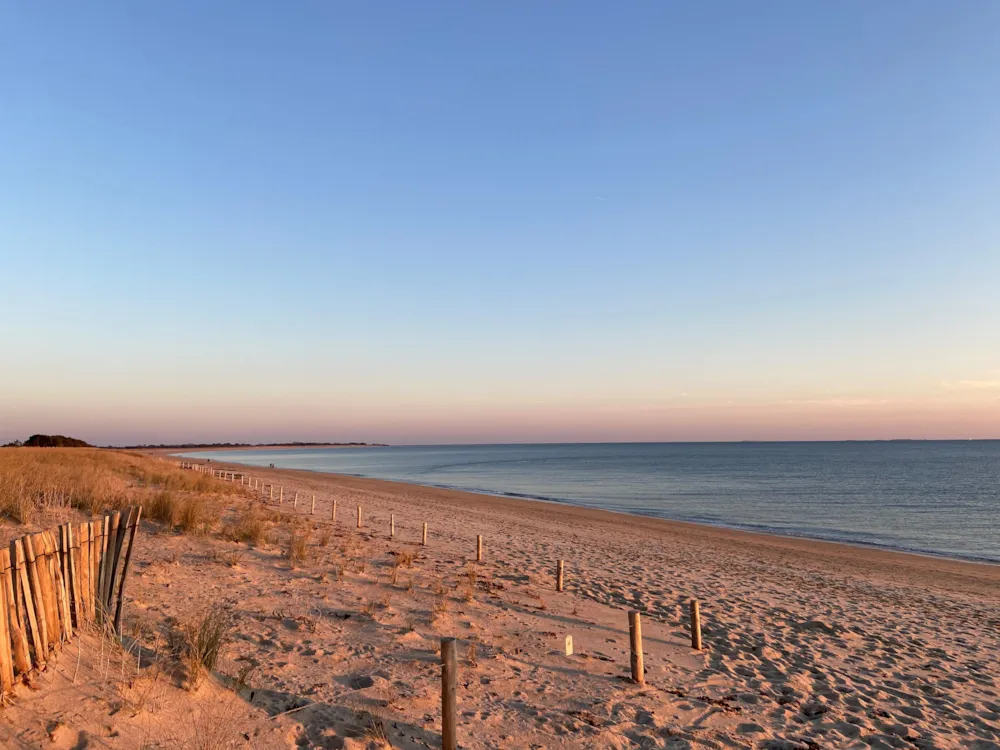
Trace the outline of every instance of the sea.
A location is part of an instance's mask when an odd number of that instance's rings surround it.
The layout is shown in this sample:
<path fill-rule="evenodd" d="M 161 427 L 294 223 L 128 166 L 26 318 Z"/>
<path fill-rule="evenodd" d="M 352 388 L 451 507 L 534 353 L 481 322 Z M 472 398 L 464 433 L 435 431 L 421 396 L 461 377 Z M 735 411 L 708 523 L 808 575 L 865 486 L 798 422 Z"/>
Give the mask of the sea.
<path fill-rule="evenodd" d="M 956 558 L 1000 563 L 1000 441 L 953 441 L 538 444 L 458 445 L 183 452 L 185 457 L 263 466 L 344 474 L 543 501 L 797 537 L 811 538 Z"/>

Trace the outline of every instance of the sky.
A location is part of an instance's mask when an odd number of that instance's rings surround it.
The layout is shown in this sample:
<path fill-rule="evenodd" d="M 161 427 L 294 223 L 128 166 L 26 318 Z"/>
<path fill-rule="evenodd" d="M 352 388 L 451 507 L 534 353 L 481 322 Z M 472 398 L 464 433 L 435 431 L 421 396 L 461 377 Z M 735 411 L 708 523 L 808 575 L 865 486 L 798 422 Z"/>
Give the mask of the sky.
<path fill-rule="evenodd" d="M 900 1 L 648 2 L 95 2 L 5 3 L 0 12 L 0 443 L 37 432 L 69 434 L 99 444 L 295 440 L 411 443 L 1000 437 L 1000 3 Z"/>

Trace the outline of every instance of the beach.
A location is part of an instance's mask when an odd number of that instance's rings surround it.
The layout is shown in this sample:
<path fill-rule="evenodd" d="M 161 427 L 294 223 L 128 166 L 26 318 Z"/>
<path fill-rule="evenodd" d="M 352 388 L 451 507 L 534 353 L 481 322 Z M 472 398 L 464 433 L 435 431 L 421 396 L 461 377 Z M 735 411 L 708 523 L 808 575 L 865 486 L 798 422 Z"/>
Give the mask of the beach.
<path fill-rule="evenodd" d="M 320 473 L 240 467 L 212 462 L 212 467 L 244 471 L 280 490 L 243 501 L 294 517 L 309 536 L 310 560 L 292 566 L 279 542 L 249 546 L 213 538 L 149 532 L 139 550 L 129 613 L 141 623 L 183 618 L 221 601 L 240 613 L 223 672 L 234 673 L 240 664 L 256 665 L 235 705 L 242 747 L 379 747 L 383 733 L 394 748 L 440 747 L 440 637 L 459 638 L 458 741 L 462 748 L 590 748 L 759 747 L 769 748 L 1000 747 L 1000 698 L 995 666 L 1000 655 L 1000 566 L 744 532 L 546 503 Z M 629 680 L 628 611 L 641 612 L 646 672 L 644 688 Z M 150 723 L 120 719 L 106 746 L 124 747 Z M 700 601 L 704 650 L 690 648 L 689 600 Z M 68 682 L 73 665 L 65 660 L 42 680 Z M 39 711 L 47 698 L 36 694 L 8 711 Z M 555 592 L 555 567 L 565 560 L 566 590 Z M 476 535 L 484 537 L 484 560 L 476 564 Z M 421 546 L 422 523 L 429 524 L 429 544 Z M 566 635 L 573 638 L 573 655 L 565 654 Z"/>

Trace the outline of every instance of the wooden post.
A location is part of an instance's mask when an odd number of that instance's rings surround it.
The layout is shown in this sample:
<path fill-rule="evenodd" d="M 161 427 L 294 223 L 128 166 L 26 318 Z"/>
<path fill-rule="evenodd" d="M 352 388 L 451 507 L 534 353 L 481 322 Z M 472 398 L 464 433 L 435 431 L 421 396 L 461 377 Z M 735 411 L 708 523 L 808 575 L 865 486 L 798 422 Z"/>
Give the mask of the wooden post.
<path fill-rule="evenodd" d="M 572 635 L 565 635 L 565 654 L 568 656 L 573 655 L 573 639 Z"/>
<path fill-rule="evenodd" d="M 477 562 L 482 562 L 483 552 L 483 548 L 482 535 L 477 535 L 477 549 L 476 556 Z"/>
<path fill-rule="evenodd" d="M 455 638 L 441 638 L 442 689 L 442 750 L 457 750 L 456 700 L 457 696 L 457 643 Z"/>
<path fill-rule="evenodd" d="M 273 502 L 274 497 L 273 490 L 274 487 L 272 483 L 269 490 L 270 492 L 269 500 Z"/>
<path fill-rule="evenodd" d="M 15 585 L 16 571 L 12 565 L 10 550 L 4 548 L 0 553 L 0 569 L 2 569 L 2 581 L 3 589 L 0 593 L 6 600 L 9 619 L 9 626 L 12 649 L 13 663 L 18 674 L 26 674 L 31 668 L 29 645 L 27 638 L 27 626 L 22 615 L 23 607 L 19 605 L 14 593 Z"/>
<path fill-rule="evenodd" d="M 560 559 L 557 564 L 556 587 L 556 591 L 561 593 L 564 589 L 564 561 Z"/>
<path fill-rule="evenodd" d="M 639 685 L 645 685 L 642 645 L 640 612 L 629 612 L 629 623 L 631 658 L 631 668 L 632 678 L 635 683 Z"/>
<path fill-rule="evenodd" d="M 310 514 L 313 515 L 315 514 L 316 501 L 316 497 L 314 493 L 312 496 Z"/>
<path fill-rule="evenodd" d="M 698 600 L 691 600 L 690 605 L 691 637 L 692 649 L 700 651 L 702 648 L 702 644 L 700 620 L 700 608 Z"/>
<path fill-rule="evenodd" d="M 362 528 L 362 514 L 361 505 L 357 505 L 357 528 L 360 529 Z"/>
<path fill-rule="evenodd" d="M 279 505 L 283 504 L 283 486 L 279 486 Z"/>
<path fill-rule="evenodd" d="M 80 551 L 78 571 L 80 580 L 80 589 L 81 603 L 85 620 L 93 620 L 93 609 L 91 591 L 90 532 L 90 523 L 81 523 L 79 529 L 79 541 Z"/>
<path fill-rule="evenodd" d="M 294 494 L 293 501 L 293 509 L 297 509 L 298 495 L 298 494 L 297 490 Z"/>
<path fill-rule="evenodd" d="M 34 649 L 34 662 L 37 667 L 46 663 L 48 653 L 46 637 L 42 630 L 42 624 L 39 620 L 41 609 L 35 607 L 34 585 L 32 581 L 33 577 L 29 573 L 23 537 L 10 542 L 10 552 L 15 575 L 13 579 L 14 583 L 15 603 L 18 610 L 22 607 L 24 616 L 22 620 L 27 621 Z"/>
<path fill-rule="evenodd" d="M 427 546 L 428 523 L 424 522 L 423 524 L 422 537 L 422 546 Z"/>
<path fill-rule="evenodd" d="M 30 591 L 38 633 L 42 646 L 42 650 L 39 655 L 41 659 L 47 660 L 51 641 L 49 631 L 47 599 L 43 592 L 39 570 L 40 566 L 35 554 L 31 535 L 27 535 L 20 540 L 23 545 L 23 552 L 30 585 Z M 36 652 L 39 647 L 36 642 Z M 27 595 L 24 600 L 28 601 Z"/>
<path fill-rule="evenodd" d="M 394 538 L 395 534 L 395 527 L 394 514 L 390 514 L 390 538 Z"/>
<path fill-rule="evenodd" d="M 12 651 L 12 633 L 7 624 L 14 619 L 8 617 L 8 604 L 5 592 L 6 588 L 6 581 L 9 571 L 0 563 L 0 583 L 3 587 L 3 591 L 0 591 L 0 688 L 3 694 L 9 693 L 14 687 L 14 667 Z"/>
<path fill-rule="evenodd" d="M 125 584 L 133 549 L 135 539 L 141 516 L 141 506 L 136 506 L 130 516 L 128 545 L 124 560 L 121 576 L 121 581 L 119 586 L 117 604 L 115 610 L 114 628 L 116 633 L 121 634 L 121 622 Z"/>
<path fill-rule="evenodd" d="M 331 513 L 331 520 L 334 524 L 336 521 L 337 504 L 337 500 L 335 497 L 332 502 Z"/>
<path fill-rule="evenodd" d="M 74 523 L 66 523 L 65 528 L 65 538 L 68 551 L 68 560 L 69 586 L 72 597 L 72 602 L 77 628 L 81 628 L 84 621 L 83 607 L 81 601 L 80 572 L 80 553 L 79 542 L 74 533 Z"/>

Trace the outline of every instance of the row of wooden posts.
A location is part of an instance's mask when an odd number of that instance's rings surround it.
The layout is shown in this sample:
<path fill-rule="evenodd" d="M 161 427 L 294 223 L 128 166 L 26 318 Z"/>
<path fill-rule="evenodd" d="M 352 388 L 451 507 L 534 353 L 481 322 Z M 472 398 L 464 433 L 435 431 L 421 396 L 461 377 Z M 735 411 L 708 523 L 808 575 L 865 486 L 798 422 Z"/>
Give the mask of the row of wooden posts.
<path fill-rule="evenodd" d="M 451 637 L 441 638 L 442 698 L 442 750 L 457 750 L 457 640 Z M 631 610 L 628 615 L 631 678 L 637 685 L 645 685 L 641 621 L 641 612 Z M 702 650 L 700 603 L 692 599 L 689 604 L 691 645 L 694 650 Z M 562 559 L 557 561 L 555 575 L 555 590 L 562 593 L 565 589 L 565 563 Z M 263 494 L 269 488 L 269 497 L 273 501 L 275 485 L 261 483 L 249 477 L 246 482 Z M 483 536 L 476 535 L 476 562 L 482 562 L 484 555 Z M 395 537 L 395 514 L 390 514 L 389 527 L 390 539 Z M 357 505 L 357 529 L 363 528 L 362 515 L 362 505 Z M 422 528 L 422 545 L 427 546 L 428 524 L 424 522 Z M 573 653 L 572 636 L 567 636 L 565 646 L 568 656 Z M 331 520 L 336 522 L 337 500 L 333 498 L 331 510 Z M 278 503 L 283 504 L 283 486 L 278 486 Z M 217 475 L 224 478 L 233 472 L 217 471 Z M 311 513 L 315 514 L 315 495 L 312 495 Z M 297 507 L 299 495 L 296 491 L 293 501 L 293 507 Z"/>
<path fill-rule="evenodd" d="M 43 667 L 59 653 L 63 645 L 88 623 L 96 622 L 120 634 L 125 584 L 141 513 L 139 505 L 109 514 L 97 521 L 63 524 L 54 531 L 47 530 L 12 540 L 8 549 L 0 550 L 0 687 L 6 692 L 12 689 L 17 677 Z"/>

